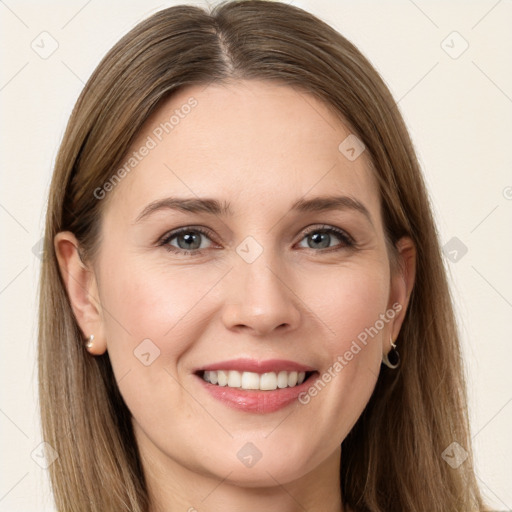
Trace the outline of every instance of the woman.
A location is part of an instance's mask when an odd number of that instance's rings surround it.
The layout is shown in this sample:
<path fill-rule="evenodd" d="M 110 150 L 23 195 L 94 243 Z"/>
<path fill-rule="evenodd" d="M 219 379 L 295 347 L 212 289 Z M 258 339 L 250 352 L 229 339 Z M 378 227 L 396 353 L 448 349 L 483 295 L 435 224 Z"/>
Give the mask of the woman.
<path fill-rule="evenodd" d="M 291 5 L 256 0 L 224 3 L 207 12 L 191 5 L 164 9 L 138 25 L 115 45 L 91 76 L 74 109 L 57 158 L 48 206 L 40 301 L 39 368 L 43 437 L 60 454 L 50 469 L 57 509 L 88 511 L 262 510 L 275 511 L 469 511 L 485 509 L 473 472 L 464 379 L 452 306 L 428 197 L 411 141 L 394 101 L 377 72 L 351 43 L 316 17 Z"/>

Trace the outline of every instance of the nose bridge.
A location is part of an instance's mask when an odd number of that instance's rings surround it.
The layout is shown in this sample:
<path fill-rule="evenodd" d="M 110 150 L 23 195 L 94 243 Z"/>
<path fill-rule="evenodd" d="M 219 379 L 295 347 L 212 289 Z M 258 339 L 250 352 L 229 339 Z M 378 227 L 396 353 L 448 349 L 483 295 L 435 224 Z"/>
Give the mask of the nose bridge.
<path fill-rule="evenodd" d="M 283 262 L 270 245 L 265 246 L 251 237 L 247 237 L 236 249 L 234 257 L 234 267 L 231 278 L 227 310 L 224 319 L 228 327 L 239 326 L 243 325 L 261 334 L 268 332 L 280 326 L 295 327 L 299 319 L 299 314 L 290 284 L 286 282 L 288 272 L 283 272 Z"/>
<path fill-rule="evenodd" d="M 237 264 L 237 268 L 241 281 L 243 281 L 244 296 L 253 298 L 253 300 L 271 300 L 278 295 L 281 299 L 285 299 L 286 294 L 283 289 L 284 285 L 282 281 L 283 272 L 282 267 L 283 262 L 278 262 L 277 259 L 270 249 L 266 249 L 254 261 L 248 262 L 242 258 Z"/>

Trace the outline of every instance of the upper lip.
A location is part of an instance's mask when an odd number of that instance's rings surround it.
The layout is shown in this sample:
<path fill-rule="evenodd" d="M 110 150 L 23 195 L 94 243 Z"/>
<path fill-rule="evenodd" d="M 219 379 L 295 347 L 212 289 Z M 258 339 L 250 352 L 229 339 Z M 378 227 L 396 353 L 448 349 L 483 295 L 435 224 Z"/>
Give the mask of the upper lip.
<path fill-rule="evenodd" d="M 210 364 L 196 369 L 195 373 L 205 371 L 228 370 L 233 370 L 241 372 L 248 372 L 261 373 L 285 371 L 289 371 L 306 372 L 315 371 L 315 368 L 292 361 L 279 359 L 258 360 L 247 358 L 241 358 L 237 359 L 222 361 Z"/>

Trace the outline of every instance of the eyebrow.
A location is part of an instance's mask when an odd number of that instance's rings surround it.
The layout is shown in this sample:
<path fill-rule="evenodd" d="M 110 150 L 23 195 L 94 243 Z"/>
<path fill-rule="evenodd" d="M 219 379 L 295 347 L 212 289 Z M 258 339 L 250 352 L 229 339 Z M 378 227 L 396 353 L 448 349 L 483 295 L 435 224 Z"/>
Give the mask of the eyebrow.
<path fill-rule="evenodd" d="M 205 213 L 218 216 L 233 216 L 230 203 L 226 201 L 220 201 L 210 198 L 187 198 L 170 197 L 155 201 L 146 206 L 138 216 L 135 221 L 137 223 L 146 217 L 157 211 L 164 210 L 174 210 L 195 213 Z M 291 210 L 303 213 L 310 212 L 324 212 L 334 210 L 352 210 L 363 214 L 369 221 L 373 225 L 372 219 L 369 211 L 363 203 L 353 197 L 347 196 L 320 196 L 309 199 L 300 199 L 293 203 Z"/>

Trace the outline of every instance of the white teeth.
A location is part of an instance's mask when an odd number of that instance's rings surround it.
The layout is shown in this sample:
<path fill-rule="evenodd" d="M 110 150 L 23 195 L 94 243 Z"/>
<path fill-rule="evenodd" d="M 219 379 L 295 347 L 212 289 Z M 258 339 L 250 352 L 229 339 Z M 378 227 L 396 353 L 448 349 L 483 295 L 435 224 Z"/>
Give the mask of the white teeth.
<path fill-rule="evenodd" d="M 290 372 L 288 376 L 288 386 L 291 387 L 295 386 L 297 383 L 298 373 L 294 371 L 292 372 Z"/>
<path fill-rule="evenodd" d="M 260 389 L 260 377 L 257 373 L 249 372 L 243 372 L 241 379 L 241 387 L 244 389 Z"/>
<path fill-rule="evenodd" d="M 228 383 L 228 376 L 227 372 L 223 371 L 218 371 L 216 372 L 211 370 L 210 375 L 213 373 L 217 373 L 218 385 L 221 386 L 226 386 Z M 212 381 L 211 381 L 212 383 L 214 382 Z"/>
<path fill-rule="evenodd" d="M 273 390 L 277 389 L 277 377 L 276 373 L 272 372 L 268 372 L 261 375 L 260 380 L 260 389 L 263 390 Z"/>
<path fill-rule="evenodd" d="M 228 387 L 241 387 L 241 379 L 242 377 L 239 371 L 229 371 L 228 374 L 228 381 L 227 383 Z"/>
<path fill-rule="evenodd" d="M 273 372 L 268 372 L 261 374 L 250 372 L 240 372 L 233 370 L 225 371 L 220 370 L 216 371 L 205 371 L 202 378 L 207 382 L 221 386 L 251 390 L 273 390 L 296 386 L 301 384 L 305 381 L 306 372 L 287 371 Z"/>
<path fill-rule="evenodd" d="M 286 388 L 288 385 L 288 372 L 284 371 L 280 371 L 277 377 L 277 386 L 280 388 Z"/>

